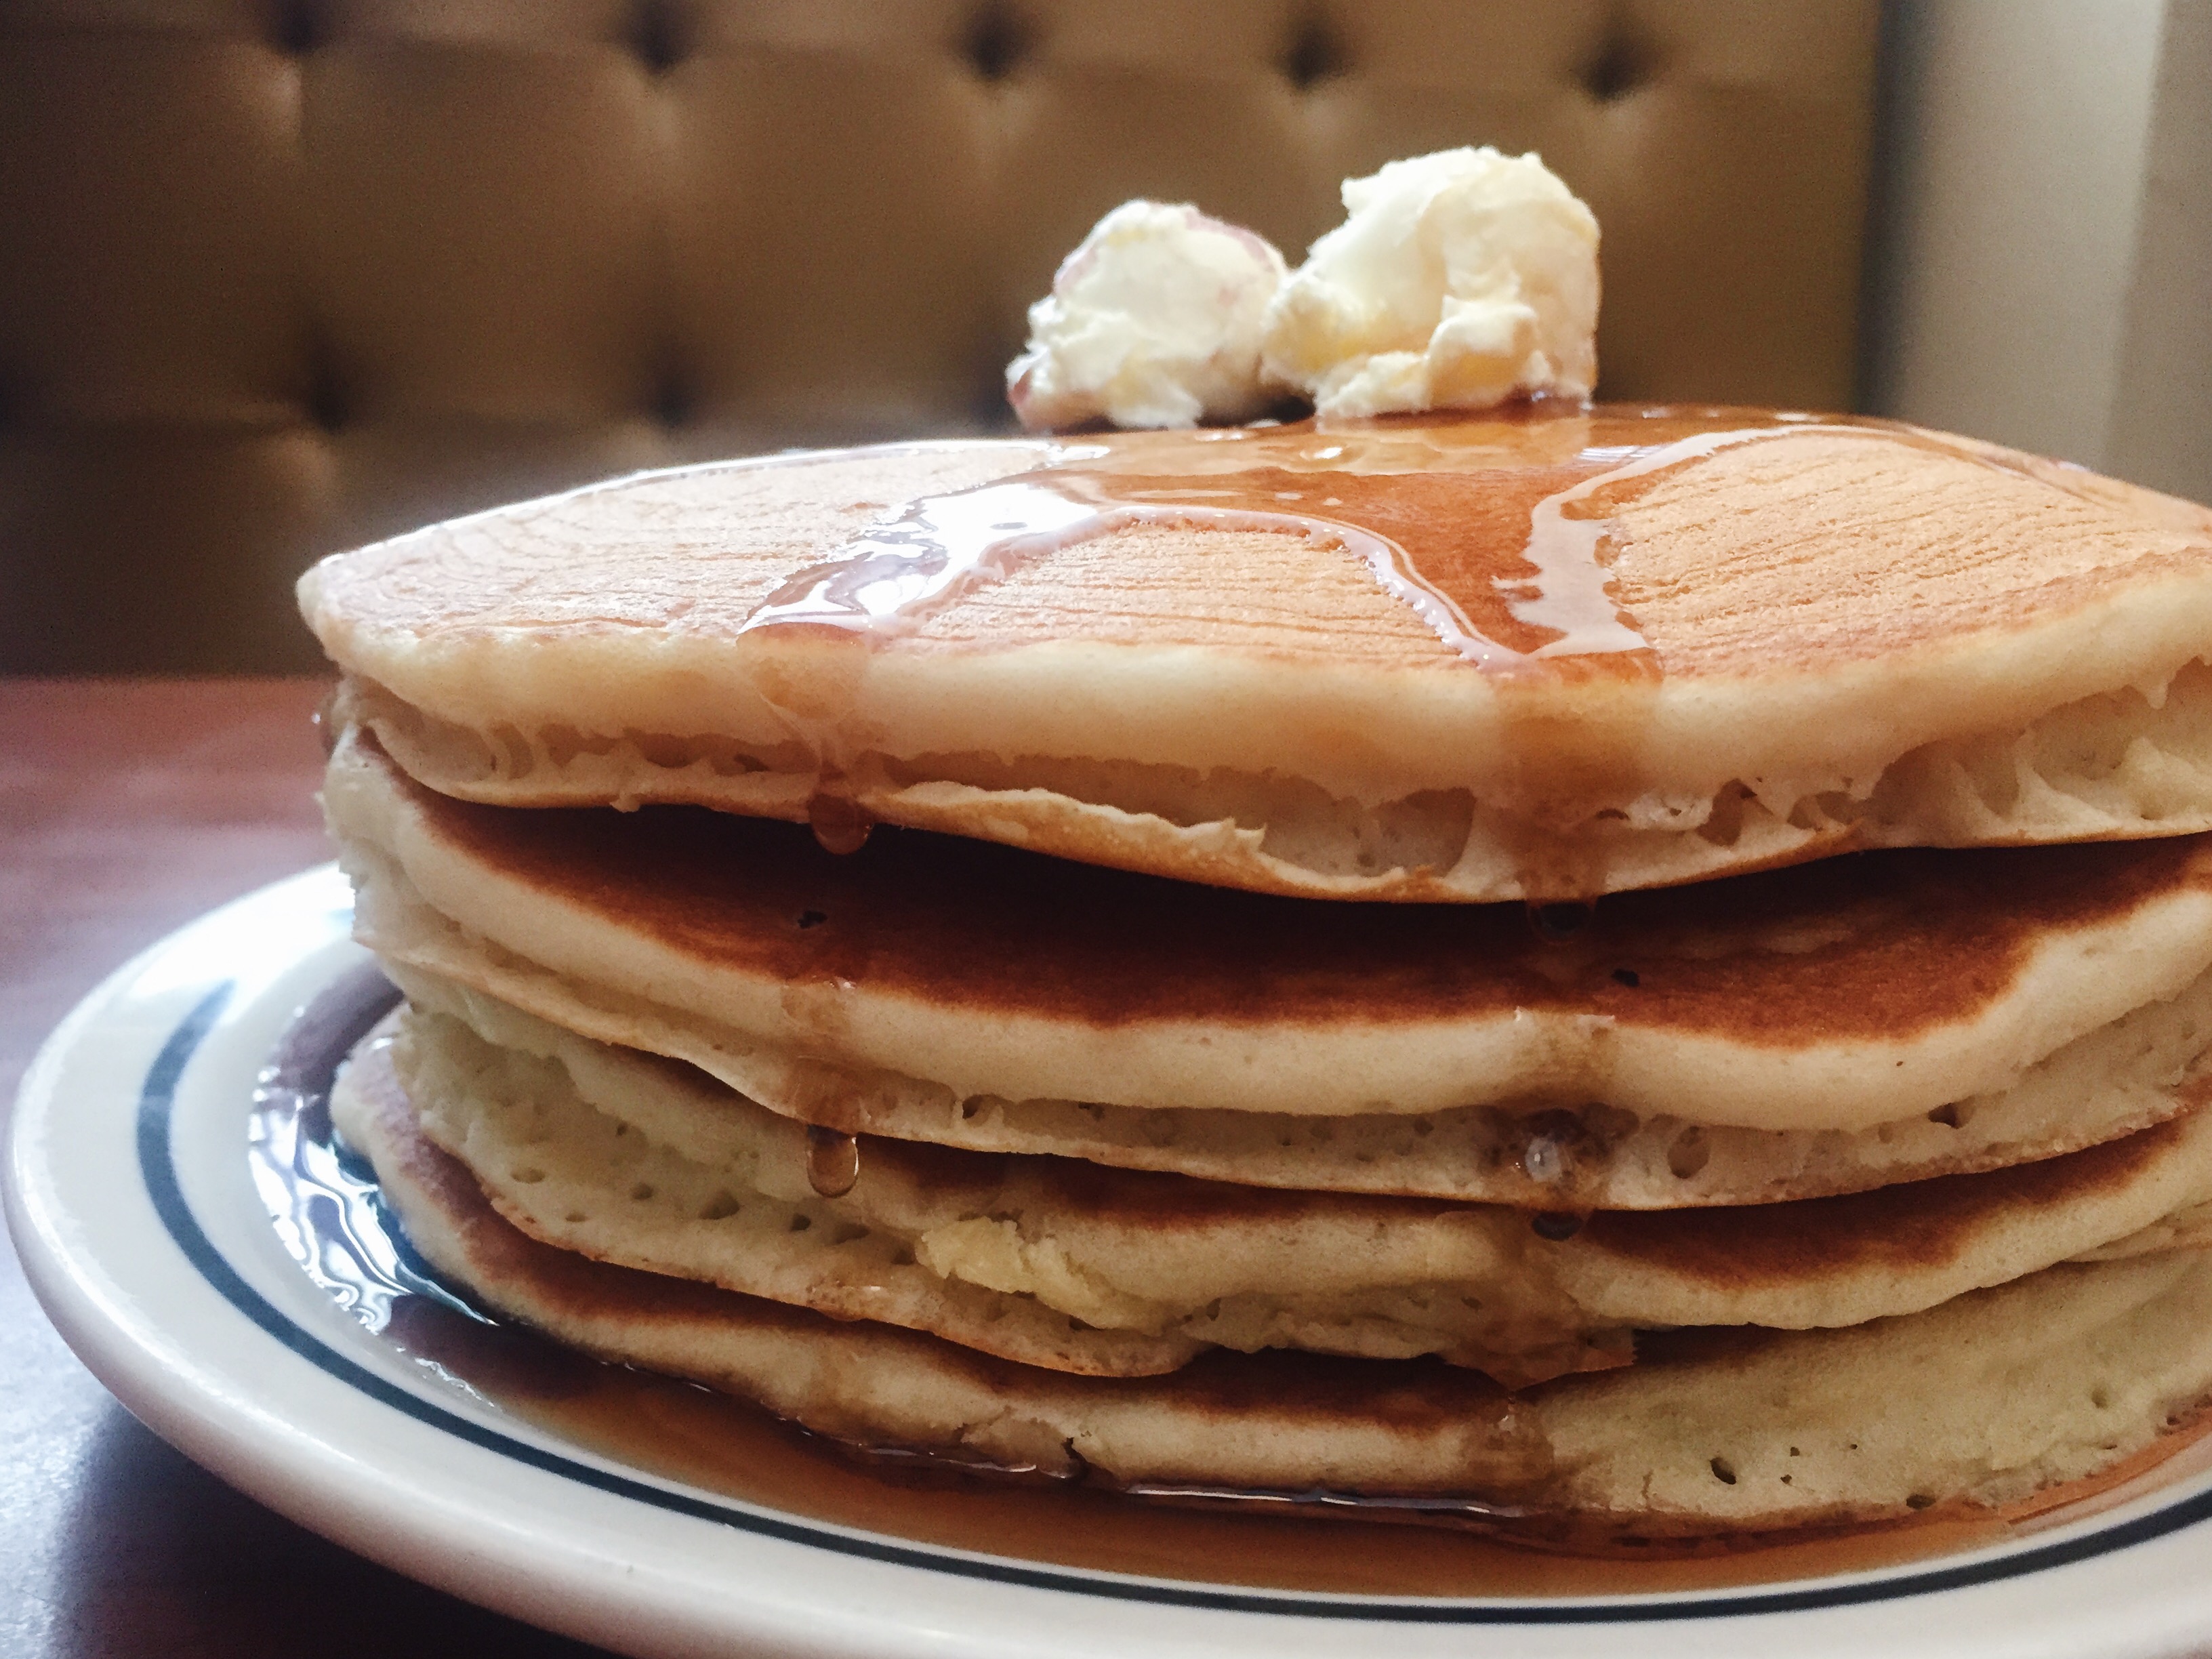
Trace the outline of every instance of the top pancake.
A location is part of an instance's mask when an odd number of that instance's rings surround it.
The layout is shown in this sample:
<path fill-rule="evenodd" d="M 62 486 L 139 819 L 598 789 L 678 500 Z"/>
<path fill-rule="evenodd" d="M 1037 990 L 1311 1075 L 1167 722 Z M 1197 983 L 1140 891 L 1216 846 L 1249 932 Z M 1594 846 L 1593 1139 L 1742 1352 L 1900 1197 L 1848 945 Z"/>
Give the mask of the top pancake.
<path fill-rule="evenodd" d="M 769 817 L 865 815 L 1218 884 L 1328 896 L 1478 900 L 1571 896 L 1682 881 L 1864 845 L 1985 844 L 2172 835 L 2212 826 L 2212 513 L 2071 469 L 1896 425 L 1747 412 L 1607 410 L 1040 441 L 964 441 L 798 456 L 649 475 L 462 520 L 324 562 L 301 583 L 307 617 L 353 681 L 351 710 L 417 778 L 448 793 L 511 805 L 688 800 Z"/>

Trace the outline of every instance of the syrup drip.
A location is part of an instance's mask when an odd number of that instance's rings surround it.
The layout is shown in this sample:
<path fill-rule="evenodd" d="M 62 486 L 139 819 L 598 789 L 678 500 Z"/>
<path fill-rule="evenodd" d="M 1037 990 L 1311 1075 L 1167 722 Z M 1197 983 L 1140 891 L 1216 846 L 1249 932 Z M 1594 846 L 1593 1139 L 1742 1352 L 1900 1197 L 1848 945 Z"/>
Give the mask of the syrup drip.
<path fill-rule="evenodd" d="M 1585 902 L 1529 903 L 1526 911 L 1531 929 L 1538 939 L 1547 943 L 1565 943 L 1580 935 L 1594 919 L 1594 906 Z"/>
<path fill-rule="evenodd" d="M 860 1171 L 860 1147 L 855 1135 L 814 1124 L 807 1127 L 806 1174 L 811 1188 L 823 1198 L 837 1198 L 851 1191 L 857 1182 Z"/>
<path fill-rule="evenodd" d="M 339 687 L 334 684 L 318 705 L 310 718 L 310 722 L 326 759 L 334 753 L 343 723 L 337 716 Z"/>
<path fill-rule="evenodd" d="M 854 801 L 842 795 L 818 788 L 808 804 L 808 820 L 817 843 L 828 853 L 841 856 L 856 854 L 866 844 L 872 825 L 871 820 Z"/>
<path fill-rule="evenodd" d="M 1565 1153 L 1561 1143 L 1553 1137 L 1540 1134 L 1531 1137 L 1525 1145 L 1520 1160 L 1523 1172 L 1531 1181 L 1547 1185 L 1560 1181 L 1565 1174 Z"/>

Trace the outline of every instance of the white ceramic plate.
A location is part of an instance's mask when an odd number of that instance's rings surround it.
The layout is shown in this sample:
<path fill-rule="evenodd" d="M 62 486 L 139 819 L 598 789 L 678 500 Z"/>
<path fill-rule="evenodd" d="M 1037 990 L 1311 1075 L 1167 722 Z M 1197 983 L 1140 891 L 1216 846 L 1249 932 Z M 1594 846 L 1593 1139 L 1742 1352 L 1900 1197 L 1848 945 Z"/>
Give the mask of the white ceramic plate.
<path fill-rule="evenodd" d="M 912 1656 L 1344 1653 L 1387 1643 L 1395 1654 L 1665 1655 L 2160 1655 L 2203 1651 L 2212 1641 L 2212 1473 L 2166 1474 L 2090 1514 L 1933 1562 L 1735 1590 L 1548 1599 L 1434 1599 L 1299 1594 L 1084 1571 L 915 1543 L 728 1498 L 629 1468 L 536 1428 L 376 1334 L 343 1304 L 344 1264 L 313 1278 L 295 1257 L 257 1186 L 247 1139 L 272 1054 L 305 1005 L 362 975 L 364 955 L 348 941 L 349 891 L 328 868 L 276 885 L 202 919 L 120 970 L 56 1031 L 25 1081 L 7 1161 L 7 1214 L 33 1286 L 70 1345 L 131 1409 L 181 1449 L 283 1513 L 398 1570 L 524 1619 L 639 1656 L 745 1652 Z"/>

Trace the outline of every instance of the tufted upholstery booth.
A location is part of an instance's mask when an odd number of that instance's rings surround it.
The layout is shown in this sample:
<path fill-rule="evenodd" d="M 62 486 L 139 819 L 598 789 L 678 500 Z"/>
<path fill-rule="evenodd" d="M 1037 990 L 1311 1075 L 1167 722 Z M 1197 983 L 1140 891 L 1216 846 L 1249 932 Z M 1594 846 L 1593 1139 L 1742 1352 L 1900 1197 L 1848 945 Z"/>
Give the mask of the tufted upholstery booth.
<path fill-rule="evenodd" d="M 1003 426 L 999 374 L 1057 259 L 1104 209 L 1133 194 L 1195 200 L 1297 251 L 1338 219 L 1337 182 L 1395 156 L 1473 141 L 1539 150 L 1596 209 L 1605 233 L 1605 393 L 1839 406 L 1850 400 L 1876 24 L 1873 0 L 0 0 L 0 670 L 285 668 L 315 660 L 289 610 L 289 580 L 312 556 L 456 511 L 618 471 L 767 447 Z"/>

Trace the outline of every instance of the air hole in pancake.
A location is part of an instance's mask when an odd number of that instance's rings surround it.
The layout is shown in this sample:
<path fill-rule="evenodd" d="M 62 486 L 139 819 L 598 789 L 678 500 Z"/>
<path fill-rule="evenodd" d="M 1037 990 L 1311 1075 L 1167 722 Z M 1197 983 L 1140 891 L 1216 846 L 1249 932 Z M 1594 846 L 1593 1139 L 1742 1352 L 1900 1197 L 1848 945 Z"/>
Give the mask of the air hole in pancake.
<path fill-rule="evenodd" d="M 1908 1496 L 1905 1501 L 1907 1508 L 1915 1510 L 1922 1510 L 1933 1507 L 1938 1500 L 1932 1495 L 1917 1493 Z"/>
<path fill-rule="evenodd" d="M 795 1234 L 803 1232 L 810 1229 L 812 1224 L 811 1218 L 803 1213 L 799 1213 L 793 1216 L 787 1225 L 787 1231 Z"/>
<path fill-rule="evenodd" d="M 578 1224 L 586 1222 L 588 1218 L 586 1213 L 580 1211 L 569 1211 L 564 1218 L 568 1224 Z"/>
<path fill-rule="evenodd" d="M 2018 805 L 2021 787 L 2020 760 L 2014 750 L 1970 750 L 1959 764 L 1968 787 L 1988 811 L 2000 818 L 2010 816 Z"/>
<path fill-rule="evenodd" d="M 1799 827 L 1817 831 L 1850 824 L 1861 816 L 1857 803 L 1847 791 L 1832 791 L 1810 797 L 1798 804 L 1790 815 L 1790 823 Z"/>
<path fill-rule="evenodd" d="M 503 724 L 492 728 L 489 734 L 495 753 L 505 763 L 501 769 L 504 778 L 512 781 L 527 777 L 536 768 L 536 754 L 533 745 L 519 728 L 510 724 Z"/>
<path fill-rule="evenodd" d="M 534 1167 L 525 1166 L 510 1170 L 510 1178 L 520 1184 L 536 1184 L 544 1181 L 545 1177 L 544 1171 Z"/>
<path fill-rule="evenodd" d="M 1640 976 L 1635 970 L 1626 968 L 1613 969 L 1612 976 L 1614 981 L 1628 988 L 1637 988 L 1640 983 Z"/>
<path fill-rule="evenodd" d="M 716 1193 L 699 1212 L 697 1218 L 706 1221 L 720 1220 L 738 1213 L 741 1208 L 739 1201 L 729 1191 L 722 1190 Z"/>
<path fill-rule="evenodd" d="M 1723 1483 L 1732 1486 L 1735 1484 L 1738 1477 L 1734 1466 L 1725 1458 L 1717 1456 L 1711 1460 L 1709 1467 L 1714 1477 Z"/>
<path fill-rule="evenodd" d="M 1721 848 L 1733 848 L 1741 837 L 1750 793 L 1741 782 L 1731 784 L 1716 794 L 1705 820 L 1697 827 L 1696 834 L 1710 844 Z"/>
<path fill-rule="evenodd" d="M 557 768 L 566 768 L 582 754 L 603 755 L 615 748 L 617 739 L 587 736 L 571 726 L 563 723 L 546 726 L 541 733 L 541 740 L 548 758 Z"/>
<path fill-rule="evenodd" d="M 911 1267 L 915 1265 L 916 1259 L 913 1250 L 902 1248 L 895 1253 L 890 1259 L 891 1265 L 896 1267 Z"/>
<path fill-rule="evenodd" d="M 832 1230 L 828 1242 L 834 1247 L 841 1246 L 866 1238 L 870 1234 L 867 1228 L 849 1223 L 840 1222 Z"/>
<path fill-rule="evenodd" d="M 2112 1396 L 2109 1389 L 2100 1384 L 2092 1389 L 2090 1401 L 2093 1407 L 2100 1411 L 2111 1408 Z"/>
<path fill-rule="evenodd" d="M 641 1202 L 648 1201 L 653 1199 L 655 1194 L 655 1189 L 651 1184 L 645 1182 L 638 1182 L 630 1188 L 629 1196 L 633 1200 Z"/>
<path fill-rule="evenodd" d="M 665 770 L 681 770 L 691 765 L 698 757 L 698 748 L 695 741 L 671 734 L 630 730 L 624 734 L 634 748 L 648 764 Z"/>
<path fill-rule="evenodd" d="M 1583 1225 L 1583 1217 L 1568 1212 L 1540 1212 L 1532 1218 L 1532 1229 L 1539 1237 L 1555 1243 L 1572 1237 Z"/>
<path fill-rule="evenodd" d="M 1936 1109 L 1926 1114 L 1929 1121 L 1956 1128 L 1960 1127 L 1960 1118 L 1958 1107 L 1955 1102 Z"/>
<path fill-rule="evenodd" d="M 1691 1126 L 1681 1132 L 1670 1145 L 1668 1154 L 1668 1168 L 1678 1179 L 1688 1179 L 1698 1174 L 1708 1164 L 1711 1152 L 1711 1139 L 1701 1127 Z"/>
<path fill-rule="evenodd" d="M 982 1109 L 982 1103 L 980 1097 L 970 1097 L 961 1102 L 960 1112 L 963 1121 L 972 1121 L 981 1115 Z"/>

